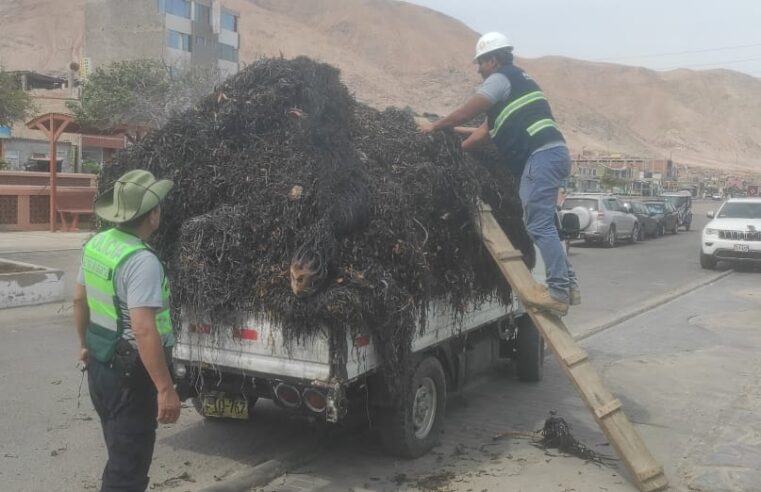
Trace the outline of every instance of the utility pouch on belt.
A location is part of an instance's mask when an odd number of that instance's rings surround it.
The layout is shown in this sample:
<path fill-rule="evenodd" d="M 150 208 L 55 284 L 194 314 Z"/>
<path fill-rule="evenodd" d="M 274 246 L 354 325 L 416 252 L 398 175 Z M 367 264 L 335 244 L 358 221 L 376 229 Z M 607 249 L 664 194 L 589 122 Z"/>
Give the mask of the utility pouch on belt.
<path fill-rule="evenodd" d="M 120 339 L 117 343 L 112 360 L 110 365 L 118 375 L 122 381 L 122 386 L 133 388 L 145 380 L 146 373 L 139 356 L 138 350 L 126 340 Z"/>

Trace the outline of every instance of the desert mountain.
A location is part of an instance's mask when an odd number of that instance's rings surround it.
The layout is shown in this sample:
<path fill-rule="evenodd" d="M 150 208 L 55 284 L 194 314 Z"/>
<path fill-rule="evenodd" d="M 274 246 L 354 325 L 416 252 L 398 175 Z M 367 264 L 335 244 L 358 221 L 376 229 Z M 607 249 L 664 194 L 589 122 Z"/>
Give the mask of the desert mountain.
<path fill-rule="evenodd" d="M 673 159 L 681 163 L 761 171 L 761 79 L 726 70 L 658 72 L 641 68 L 552 57 L 533 59 L 518 59 L 517 63 L 530 72 L 546 92 L 575 154 L 584 150 Z M 241 60 L 247 63 L 264 56 L 292 56 L 303 54 L 341 67 L 344 80 L 359 99 L 378 107 L 394 105 L 443 114 L 464 100 L 480 81 L 470 60 L 478 34 L 457 20 L 417 5 L 389 0 L 224 0 L 224 4 L 240 12 Z M 70 61 L 78 59 L 83 44 L 84 0 L 1 0 L 0 5 L 0 62 L 8 69 L 63 71 Z"/>

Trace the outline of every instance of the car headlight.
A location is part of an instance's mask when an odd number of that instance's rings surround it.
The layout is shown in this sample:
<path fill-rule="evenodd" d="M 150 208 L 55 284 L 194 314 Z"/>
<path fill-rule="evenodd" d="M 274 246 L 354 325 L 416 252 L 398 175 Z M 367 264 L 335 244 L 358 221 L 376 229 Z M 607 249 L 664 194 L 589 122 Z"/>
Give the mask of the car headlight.
<path fill-rule="evenodd" d="M 713 236 L 718 235 L 718 229 L 706 228 L 704 230 L 704 234 L 707 236 Z"/>

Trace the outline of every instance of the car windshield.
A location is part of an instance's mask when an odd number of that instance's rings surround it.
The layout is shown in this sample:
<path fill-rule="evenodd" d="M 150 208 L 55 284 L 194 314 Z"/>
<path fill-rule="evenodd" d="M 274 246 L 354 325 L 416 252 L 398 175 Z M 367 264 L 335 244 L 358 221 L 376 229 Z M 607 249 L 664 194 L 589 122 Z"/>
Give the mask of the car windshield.
<path fill-rule="evenodd" d="M 665 205 L 662 203 L 661 203 L 654 202 L 650 203 L 645 204 L 650 212 L 659 213 L 664 213 L 665 211 Z"/>
<path fill-rule="evenodd" d="M 570 210 L 577 207 L 581 207 L 593 211 L 598 211 L 598 199 L 570 198 L 566 198 L 561 209 L 566 210 Z"/>
<path fill-rule="evenodd" d="M 664 198 L 677 208 L 681 207 L 687 204 L 688 202 L 688 198 L 690 197 L 684 196 L 666 196 L 662 198 Z"/>
<path fill-rule="evenodd" d="M 718 217 L 725 218 L 759 219 L 761 219 L 761 202 L 728 202 L 723 206 L 719 212 Z"/>

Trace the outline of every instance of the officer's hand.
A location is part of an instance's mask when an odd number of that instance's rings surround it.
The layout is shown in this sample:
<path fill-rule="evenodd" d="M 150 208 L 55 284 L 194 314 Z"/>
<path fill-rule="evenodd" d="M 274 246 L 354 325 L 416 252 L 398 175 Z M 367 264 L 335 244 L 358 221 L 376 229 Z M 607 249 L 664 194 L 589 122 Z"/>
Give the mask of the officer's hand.
<path fill-rule="evenodd" d="M 81 364 L 83 369 L 87 367 L 88 365 L 89 357 L 89 353 L 87 348 L 80 348 L 79 356 L 79 360 Z"/>
<path fill-rule="evenodd" d="M 158 421 L 164 424 L 175 423 L 178 419 L 180 414 L 181 404 L 177 393 L 173 386 L 158 393 Z"/>

